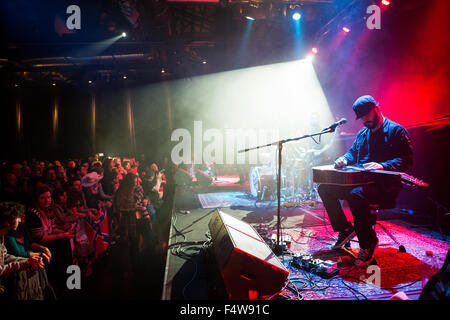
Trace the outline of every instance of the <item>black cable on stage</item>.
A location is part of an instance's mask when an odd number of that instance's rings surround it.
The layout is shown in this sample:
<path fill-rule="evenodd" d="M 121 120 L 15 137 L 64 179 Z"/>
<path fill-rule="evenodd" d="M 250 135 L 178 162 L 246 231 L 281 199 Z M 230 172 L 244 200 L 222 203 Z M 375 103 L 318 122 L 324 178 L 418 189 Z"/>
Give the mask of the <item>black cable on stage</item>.
<path fill-rule="evenodd" d="M 182 290 L 182 294 L 185 299 L 187 299 L 186 295 L 186 291 L 189 286 L 194 280 L 197 275 L 198 271 L 198 264 L 194 258 L 202 254 L 204 250 L 208 248 L 212 243 L 211 237 L 208 232 L 205 235 L 208 240 L 200 241 L 187 241 L 187 236 L 177 229 L 176 224 L 177 218 L 175 214 L 175 218 L 172 216 L 172 226 L 176 232 L 175 239 L 176 240 L 177 235 L 182 236 L 185 241 L 176 242 L 170 245 L 169 246 L 171 254 L 175 255 L 180 258 L 184 259 L 193 263 L 195 269 L 191 278 L 185 285 Z M 193 253 L 189 253 L 189 251 L 193 250 Z"/>

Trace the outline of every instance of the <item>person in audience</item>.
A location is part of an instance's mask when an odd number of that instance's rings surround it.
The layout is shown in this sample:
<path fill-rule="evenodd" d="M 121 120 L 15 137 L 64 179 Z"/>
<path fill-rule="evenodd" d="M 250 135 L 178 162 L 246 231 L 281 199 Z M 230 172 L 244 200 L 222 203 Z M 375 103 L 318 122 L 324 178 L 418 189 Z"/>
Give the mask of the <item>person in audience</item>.
<path fill-rule="evenodd" d="M 126 159 L 128 160 L 124 160 L 122 164 L 124 173 L 126 175 L 128 173 L 130 173 L 131 168 L 131 164 L 130 160 Z"/>
<path fill-rule="evenodd" d="M 76 164 L 75 160 L 71 159 L 70 159 L 66 161 L 65 165 L 65 169 L 67 181 L 69 181 L 76 178 L 81 178 L 81 175 L 79 167 Z"/>
<path fill-rule="evenodd" d="M 27 180 L 31 177 L 32 173 L 31 167 L 27 164 L 25 164 L 27 163 L 23 164 L 22 171 L 22 177 L 25 179 L 23 180 Z"/>
<path fill-rule="evenodd" d="M 103 176 L 98 174 L 96 171 L 94 171 L 84 176 L 82 180 L 81 179 L 83 193 L 85 198 L 86 206 L 89 208 L 98 210 L 102 207 L 111 208 L 112 202 L 113 197 L 105 194 L 100 183 Z M 100 173 L 104 170 L 100 168 L 95 169 Z"/>
<path fill-rule="evenodd" d="M 135 197 L 135 190 L 138 184 L 138 177 L 130 172 L 124 178 L 114 196 L 114 203 L 116 208 L 120 215 L 119 230 L 120 239 L 119 244 L 125 254 L 129 255 L 129 260 L 131 263 L 133 275 L 136 275 L 136 269 L 138 265 L 139 253 L 139 245 L 136 228 L 137 220 L 142 218 L 146 209 L 146 207 L 140 204 Z"/>
<path fill-rule="evenodd" d="M 164 170 L 160 171 L 159 169 L 157 164 L 156 163 L 152 163 L 151 168 L 153 170 L 155 177 L 157 176 L 159 172 L 161 173 L 161 181 L 159 189 L 160 194 L 160 198 L 163 198 L 164 190 L 164 186 L 167 182 L 166 176 L 165 175 Z M 155 180 L 157 180 L 156 178 Z"/>
<path fill-rule="evenodd" d="M 93 161 L 90 166 L 89 172 L 90 172 L 94 171 L 103 176 L 104 172 L 103 166 L 101 162 L 99 161 Z"/>
<path fill-rule="evenodd" d="M 29 229 L 34 240 L 39 243 L 53 245 L 56 240 L 69 240 L 73 238 L 73 231 L 64 232 L 55 226 L 56 218 L 52 204 L 52 196 L 49 187 L 39 187 L 34 191 L 33 206 L 28 209 L 27 213 L 26 224 Z"/>
<path fill-rule="evenodd" d="M 42 168 L 40 163 L 36 162 L 33 164 L 32 171 L 32 176 L 41 177 L 43 177 L 43 168 Z"/>
<path fill-rule="evenodd" d="M 25 196 L 25 200 L 26 204 L 31 205 L 33 202 L 33 198 L 34 192 L 37 188 L 46 187 L 46 186 L 44 178 L 36 176 L 32 176 L 31 178 L 27 180 L 25 189 L 26 191 Z"/>
<path fill-rule="evenodd" d="M 24 186 L 26 178 L 24 176 L 24 166 L 21 164 L 17 162 L 12 162 L 14 163 L 11 163 L 9 171 L 11 172 L 15 175 L 17 180 L 16 185 L 17 189 L 20 193 L 24 193 Z"/>
<path fill-rule="evenodd" d="M 52 194 L 52 198 L 54 202 L 54 212 L 56 221 L 56 225 L 59 229 L 67 231 L 72 227 L 72 224 L 76 224 L 81 217 L 75 213 L 72 209 L 67 206 L 67 191 L 61 188 L 56 188 Z M 85 218 L 85 215 L 81 216 Z"/>
<path fill-rule="evenodd" d="M 139 245 L 139 251 L 141 252 L 147 249 L 152 243 L 151 231 L 152 227 L 152 223 L 149 211 L 148 210 L 150 203 L 149 199 L 145 195 L 144 190 L 140 183 L 139 177 L 134 190 L 134 198 L 136 202 L 137 206 L 145 208 L 145 210 L 141 212 L 139 217 L 137 217 L 136 225 L 136 229 L 138 237 Z"/>
<path fill-rule="evenodd" d="M 66 172 L 63 166 L 56 166 L 55 168 L 56 178 L 61 186 L 63 186 L 67 181 Z"/>
<path fill-rule="evenodd" d="M 120 178 L 121 176 L 121 174 L 116 171 L 114 171 L 112 175 L 112 195 L 114 195 L 116 191 L 117 191 L 119 186 L 122 179 Z"/>
<path fill-rule="evenodd" d="M 73 159 L 69 159 L 66 161 L 66 165 L 65 165 L 67 170 L 72 169 L 74 169 L 76 167 L 76 163 Z"/>
<path fill-rule="evenodd" d="M 10 167 L 10 171 L 13 173 L 14 173 L 18 180 L 22 179 L 23 175 L 23 166 L 19 163 L 12 163 Z"/>
<path fill-rule="evenodd" d="M 164 169 L 165 167 L 165 171 L 164 173 L 166 177 L 166 182 L 167 180 L 170 184 L 173 180 L 173 178 L 176 170 L 177 170 L 176 166 L 172 163 L 168 157 L 164 157 L 163 164 Z"/>
<path fill-rule="evenodd" d="M 121 158 L 117 157 L 113 159 L 115 160 L 114 161 L 115 167 L 118 172 L 122 176 L 119 176 L 121 181 L 126 174 L 126 173 L 122 165 L 122 163 Z"/>
<path fill-rule="evenodd" d="M 12 298 L 16 300 L 55 300 L 56 298 L 53 288 L 48 281 L 47 274 L 45 268 L 41 268 L 33 272 L 25 271 L 21 271 L 15 274 L 15 277 L 10 282 L 10 286 L 14 287 Z M 8 253 L 18 257 L 29 258 L 34 256 L 42 258 L 45 265 L 49 264 L 52 257 L 50 250 L 46 247 L 34 242 L 28 230 L 25 226 L 25 214 L 22 214 L 22 218 L 17 228 L 11 229 L 5 237 L 5 241 L 4 244 L 8 251 Z"/>
<path fill-rule="evenodd" d="M 48 167 L 49 163 L 49 161 L 45 160 L 44 161 L 40 161 L 39 164 L 42 170 L 43 173 L 44 169 Z"/>
<path fill-rule="evenodd" d="M 23 193 L 19 192 L 17 185 L 17 179 L 16 175 L 12 172 L 8 171 L 9 172 L 6 172 L 2 180 L 2 186 L 0 190 L 0 200 L 5 201 L 23 202 L 24 201 L 24 197 Z"/>
<path fill-rule="evenodd" d="M 98 214 L 97 209 L 93 208 L 88 208 L 86 202 L 86 201 L 82 187 L 81 179 L 77 178 L 72 179 L 74 180 L 69 181 L 67 189 L 67 203 L 70 209 L 74 211 L 78 216 L 84 218 L 94 220 Z"/>
<path fill-rule="evenodd" d="M 144 191 L 144 194 L 149 201 L 147 208 L 153 225 L 156 225 L 156 214 L 157 210 L 161 207 L 163 201 L 162 198 L 162 193 L 160 192 L 161 186 L 163 179 L 163 173 L 155 170 L 155 166 L 152 166 L 146 170 L 145 178 L 142 182 L 142 186 Z"/>
<path fill-rule="evenodd" d="M 43 258 L 39 255 L 30 255 L 28 258 L 24 257 L 20 257 L 10 254 L 4 244 L 5 235 L 17 228 L 25 210 L 22 204 L 11 202 L 0 202 L 0 281 L 2 281 L 2 288 L 1 292 L 8 297 L 12 299 L 44 299 L 45 283 L 41 277 L 35 275 L 36 272 L 44 267 L 44 263 Z M 28 285 L 28 281 L 32 282 L 32 286 Z M 29 279 L 33 277 L 34 281 Z M 17 279 L 22 281 L 14 281 Z M 29 290 L 23 290 L 24 288 Z"/>
<path fill-rule="evenodd" d="M 62 186 L 60 182 L 57 178 L 55 170 L 53 167 L 50 167 L 46 169 L 44 174 L 45 184 L 49 187 L 51 191 L 55 190 L 57 188 L 61 188 Z"/>
<path fill-rule="evenodd" d="M 25 210 L 23 210 L 23 214 L 21 215 L 21 219 L 18 224 L 17 228 L 13 228 L 6 234 L 4 243 L 9 253 L 14 255 L 20 257 L 28 258 L 32 256 L 38 256 L 42 257 L 45 264 L 49 264 L 51 260 L 52 256 L 50 250 L 46 247 L 34 241 L 29 231 L 25 226 Z"/>
<path fill-rule="evenodd" d="M 77 220 L 73 223 L 76 227 L 76 236 L 74 240 L 73 255 L 74 262 L 82 268 L 84 274 L 86 275 L 91 273 L 89 257 L 93 250 L 95 250 L 89 242 L 88 237 L 86 232 L 87 224 L 91 222 L 96 221 L 98 213 L 97 209 L 87 207 L 81 185 L 80 179 L 76 179 L 71 182 L 66 198 L 63 194 L 59 194 L 59 200 L 57 200 L 58 205 L 56 206 L 66 211 L 65 216 L 65 221 L 70 223 L 70 221 Z"/>
<path fill-rule="evenodd" d="M 116 237 L 116 228 L 118 224 L 118 218 L 113 208 L 113 195 L 105 194 L 101 182 L 103 179 L 103 174 L 104 170 L 100 164 L 93 165 L 90 173 L 82 179 L 83 191 L 86 200 L 86 204 L 88 208 L 96 209 L 99 212 L 99 218 L 103 212 L 106 216 L 108 225 L 110 240 L 114 241 Z M 114 193 L 114 189 L 111 191 Z"/>
<path fill-rule="evenodd" d="M 51 193 L 49 187 L 43 187 L 35 189 L 33 200 L 33 206 L 28 209 L 26 213 L 26 226 L 30 231 L 33 241 L 45 246 L 49 248 L 54 257 L 48 266 L 48 274 L 51 282 L 55 289 L 62 294 L 66 290 L 65 281 L 66 276 L 65 273 L 68 266 L 73 264 L 72 259 L 72 251 L 70 241 L 75 236 L 75 230 L 73 229 L 66 231 L 57 228 L 56 223 L 56 218 L 53 210 Z"/>
<path fill-rule="evenodd" d="M 121 167 L 122 163 L 122 162 L 120 157 L 114 157 L 113 160 L 115 167 Z"/>
<path fill-rule="evenodd" d="M 82 179 L 86 174 L 87 174 L 89 170 L 89 166 L 90 166 L 88 161 L 86 160 L 82 161 L 81 162 L 81 163 L 79 167 L 80 169 L 80 173 Z"/>
<path fill-rule="evenodd" d="M 86 228 L 88 223 L 95 222 L 101 213 L 95 200 L 94 197 L 90 197 L 88 202 L 86 200 L 81 179 L 74 179 L 69 184 L 67 195 L 67 210 L 79 218 L 77 225 L 77 242 L 74 251 L 75 260 L 80 263 L 82 268 L 87 272 L 91 271 L 89 268 L 90 264 L 88 256 L 94 248 L 87 242 Z M 94 203 L 96 207 L 89 207 L 88 204 Z M 87 176 L 83 179 L 86 180 Z"/>
<path fill-rule="evenodd" d="M 74 167 L 76 168 L 70 168 L 66 170 L 66 176 L 68 181 L 75 179 L 81 179 L 81 172 L 79 167 Z"/>
<path fill-rule="evenodd" d="M 148 165 L 148 161 L 147 161 L 144 153 L 141 153 L 139 156 L 139 157 L 138 161 L 137 161 L 140 168 L 146 168 Z"/>
<path fill-rule="evenodd" d="M 116 208 L 114 204 L 114 196 L 120 185 L 119 174 L 117 171 L 113 171 L 112 176 L 112 180 L 110 183 L 110 187 L 109 187 L 111 195 L 113 196 L 113 206 L 109 212 L 110 222 L 109 220 L 110 225 L 110 229 L 114 235 L 115 237 L 117 232 L 120 220 L 120 214 Z"/>
<path fill-rule="evenodd" d="M 114 187 L 113 180 L 113 174 L 116 172 L 112 169 L 114 168 L 114 163 L 112 159 L 108 158 L 104 160 L 103 167 L 102 167 L 104 171 L 103 174 L 103 178 L 101 181 L 102 187 L 105 193 L 112 196 L 114 194 L 113 185 Z"/>
<path fill-rule="evenodd" d="M 130 165 L 131 164 L 129 172 L 130 172 L 139 176 L 139 164 L 133 157 L 130 161 Z"/>

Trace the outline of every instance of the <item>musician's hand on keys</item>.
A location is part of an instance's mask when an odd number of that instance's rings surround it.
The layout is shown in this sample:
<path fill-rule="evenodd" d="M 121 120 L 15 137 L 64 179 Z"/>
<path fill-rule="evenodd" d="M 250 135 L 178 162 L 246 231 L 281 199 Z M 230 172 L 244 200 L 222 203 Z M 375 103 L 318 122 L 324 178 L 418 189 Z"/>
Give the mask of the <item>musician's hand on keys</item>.
<path fill-rule="evenodd" d="M 363 164 L 364 169 L 369 170 L 383 170 L 384 168 L 381 164 L 374 162 L 371 162 Z"/>
<path fill-rule="evenodd" d="M 334 163 L 334 167 L 337 168 L 341 168 L 347 165 L 348 162 L 346 158 L 342 156 L 342 157 L 337 158 Z"/>

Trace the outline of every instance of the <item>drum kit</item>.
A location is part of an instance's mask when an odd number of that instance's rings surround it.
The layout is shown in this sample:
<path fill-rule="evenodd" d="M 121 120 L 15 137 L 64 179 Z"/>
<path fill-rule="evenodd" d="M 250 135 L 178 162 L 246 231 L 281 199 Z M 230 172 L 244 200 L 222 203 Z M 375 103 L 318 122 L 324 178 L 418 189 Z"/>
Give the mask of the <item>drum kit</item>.
<path fill-rule="evenodd" d="M 316 201 L 320 199 L 318 195 L 316 187 L 312 180 L 312 168 L 317 162 L 316 155 L 316 150 L 312 149 L 308 150 L 302 147 L 296 146 L 291 147 L 293 148 L 285 149 L 283 153 L 283 164 L 280 182 L 281 198 L 283 203 L 301 203 L 307 201 Z M 260 201 L 275 201 L 277 198 L 277 174 L 276 149 L 272 152 L 262 153 L 262 157 L 270 159 L 265 165 L 250 167 L 249 178 L 250 193 Z"/>

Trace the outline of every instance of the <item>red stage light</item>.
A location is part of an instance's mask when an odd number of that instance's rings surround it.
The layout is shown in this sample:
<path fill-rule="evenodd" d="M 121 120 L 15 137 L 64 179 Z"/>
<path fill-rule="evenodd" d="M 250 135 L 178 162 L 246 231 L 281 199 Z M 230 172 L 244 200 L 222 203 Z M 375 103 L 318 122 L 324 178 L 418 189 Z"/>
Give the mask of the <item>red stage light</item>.
<path fill-rule="evenodd" d="M 347 33 L 351 32 L 349 31 L 351 30 L 347 27 L 343 27 L 342 30 Z"/>
<path fill-rule="evenodd" d="M 390 1 L 386 0 L 382 0 L 381 3 L 386 6 L 390 5 Z"/>
<path fill-rule="evenodd" d="M 317 47 L 313 47 L 311 50 L 311 51 L 313 54 L 317 54 L 318 52 L 318 48 Z"/>

